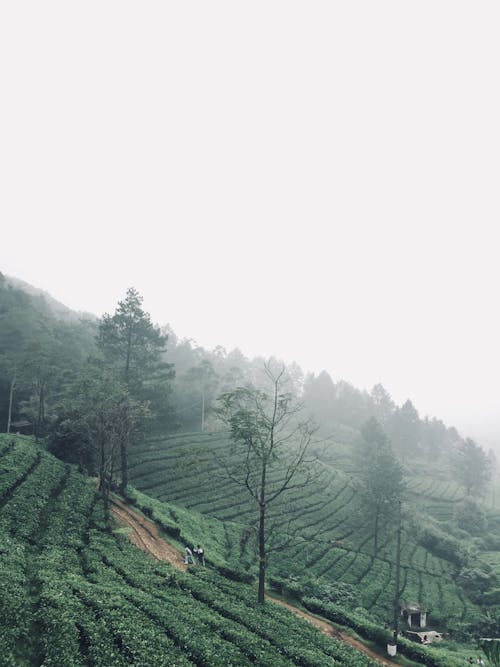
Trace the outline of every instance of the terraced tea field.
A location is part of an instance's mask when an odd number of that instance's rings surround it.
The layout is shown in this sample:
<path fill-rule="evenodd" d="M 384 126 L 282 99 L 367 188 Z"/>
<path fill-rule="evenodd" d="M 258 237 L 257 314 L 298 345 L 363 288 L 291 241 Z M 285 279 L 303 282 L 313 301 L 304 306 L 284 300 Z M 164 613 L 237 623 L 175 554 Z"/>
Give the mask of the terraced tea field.
<path fill-rule="evenodd" d="M 369 659 L 344 644 L 322 634 L 304 621 L 275 605 L 256 606 L 254 589 L 242 583 L 231 582 L 210 569 L 179 573 L 166 564 L 155 561 L 130 544 L 126 535 L 106 518 L 101 500 L 95 495 L 95 480 L 85 478 L 26 439 L 0 436 L 0 663 L 6 667 L 29 667 L 42 664 L 46 667 L 157 667 L 212 667 L 258 665 L 265 667 L 367 667 Z"/>
<path fill-rule="evenodd" d="M 390 620 L 394 590 L 395 530 L 393 526 L 385 526 L 379 536 L 379 545 L 374 555 L 373 522 L 359 501 L 359 487 L 355 477 L 323 460 L 323 478 L 302 492 L 289 496 L 276 514 L 272 531 L 284 533 L 292 527 L 295 537 L 290 546 L 271 557 L 270 570 L 280 576 L 309 574 L 317 578 L 348 583 L 356 587 L 360 605 Z M 222 477 L 214 455 L 231 457 L 228 438 L 224 434 L 193 433 L 152 440 L 130 453 L 131 483 L 143 492 L 170 504 L 184 507 L 218 519 L 225 525 L 231 525 L 232 539 L 228 545 L 231 555 L 247 566 L 253 561 L 253 542 L 243 530 L 255 520 L 255 509 L 240 488 Z M 477 612 L 477 608 L 455 583 L 456 566 L 440 554 L 426 549 L 417 541 L 411 521 L 404 521 L 401 561 L 402 567 L 403 600 L 421 601 L 431 609 L 431 619 L 444 629 L 458 621 L 465 621 Z M 432 507 L 444 518 L 454 502 L 462 497 L 459 488 L 452 484 L 422 477 L 411 479 L 407 514 L 412 514 L 413 502 L 420 512 L 429 512 Z M 241 538 L 239 544 L 235 543 L 235 522 L 241 525 Z"/>

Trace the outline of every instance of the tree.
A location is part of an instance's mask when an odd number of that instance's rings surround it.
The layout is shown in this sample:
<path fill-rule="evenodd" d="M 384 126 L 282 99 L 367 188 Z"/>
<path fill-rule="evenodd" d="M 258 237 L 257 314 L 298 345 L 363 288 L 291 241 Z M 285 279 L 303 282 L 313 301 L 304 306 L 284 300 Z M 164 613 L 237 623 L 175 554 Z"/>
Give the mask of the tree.
<path fill-rule="evenodd" d="M 53 330 L 46 330 L 39 335 L 37 340 L 26 345 L 23 364 L 18 373 L 20 385 L 29 391 L 29 398 L 20 404 L 21 412 L 33 423 L 33 431 L 36 438 L 44 436 L 47 420 L 47 408 L 51 392 L 57 386 L 61 387 L 62 366 L 69 371 L 70 365 L 61 352 L 61 346 Z"/>
<path fill-rule="evenodd" d="M 107 503 L 109 492 L 113 482 L 113 475 L 117 453 L 123 454 L 124 444 L 139 433 L 148 415 L 147 406 L 133 398 L 124 383 L 117 380 L 113 373 L 95 363 L 89 363 L 76 380 L 70 391 L 56 408 L 57 418 L 52 426 L 49 447 L 52 451 L 66 461 L 77 463 L 80 468 L 85 468 L 92 474 L 97 474 L 99 479 L 99 490 Z M 123 490 L 124 471 L 121 467 L 121 485 Z M 121 465 L 126 465 L 126 458 L 121 457 Z"/>
<path fill-rule="evenodd" d="M 186 373 L 184 377 L 186 381 L 195 391 L 200 397 L 199 406 L 195 402 L 193 407 L 198 408 L 198 414 L 200 414 L 200 430 L 204 432 L 207 408 L 209 407 L 217 386 L 218 377 L 214 370 L 212 363 L 207 359 L 201 359 L 197 365 L 190 368 Z"/>
<path fill-rule="evenodd" d="M 27 340 L 38 333 L 39 321 L 35 319 L 31 306 L 30 298 L 19 290 L 12 288 L 6 281 L 4 277 L 0 272 L 0 373 L 7 390 L 6 411 L 6 433 L 10 432 L 12 417 L 17 407 L 16 394 L 19 387 L 19 382 L 21 371 L 24 365 Z"/>
<path fill-rule="evenodd" d="M 336 391 L 335 386 L 329 374 L 323 370 L 319 375 L 309 374 L 306 378 L 304 386 L 304 404 L 315 420 L 322 427 L 331 428 L 333 406 L 336 398 Z"/>
<path fill-rule="evenodd" d="M 168 400 L 170 392 L 170 382 L 174 375 L 172 364 L 166 363 L 163 358 L 168 337 L 162 334 L 159 328 L 152 324 L 149 314 L 142 309 L 142 298 L 134 288 L 128 288 L 125 301 L 120 301 L 114 315 L 105 314 L 99 326 L 97 343 L 104 356 L 105 360 L 115 367 L 119 379 L 129 391 L 131 397 L 140 403 L 146 401 L 156 419 L 169 415 Z M 122 478 L 121 485 L 123 490 L 128 484 L 128 468 L 127 464 L 129 441 L 123 438 L 120 447 Z"/>
<path fill-rule="evenodd" d="M 13 419 L 19 419 L 23 415 L 29 419 L 37 436 L 44 435 L 47 418 L 56 396 L 61 393 L 62 386 L 82 365 L 93 347 L 94 327 L 92 322 L 63 322 L 54 315 L 43 296 L 30 295 L 10 284 L 0 275 L 0 421 L 10 432 Z"/>
<path fill-rule="evenodd" d="M 271 390 L 267 391 L 250 386 L 241 387 L 221 395 L 218 400 L 217 415 L 230 430 L 233 445 L 231 456 L 219 461 L 225 477 L 245 489 L 257 508 L 258 518 L 258 602 L 263 604 L 266 567 L 266 521 L 270 506 L 284 493 L 307 484 L 310 480 L 309 473 L 299 480 L 298 473 L 307 464 L 306 455 L 314 430 L 309 420 L 300 420 L 301 406 L 293 402 L 291 394 L 283 391 L 286 380 L 284 366 L 275 372 L 268 363 L 263 368 Z M 280 476 L 271 476 L 271 470 L 280 471 Z"/>
<path fill-rule="evenodd" d="M 453 464 L 454 471 L 456 479 L 460 485 L 464 487 L 468 496 L 474 493 L 481 494 L 484 485 L 491 477 L 491 464 L 483 449 L 471 439 L 468 438 L 463 441 L 458 446 Z"/>
<path fill-rule="evenodd" d="M 145 382 L 150 379 L 151 375 L 172 378 L 171 365 L 164 362 L 161 356 L 166 349 L 167 335 L 163 335 L 158 327 L 153 325 L 149 314 L 144 312 L 142 305 L 143 297 L 133 288 L 128 288 L 125 301 L 120 301 L 114 315 L 105 314 L 99 326 L 98 335 L 98 345 L 107 359 L 115 363 L 120 373 L 122 382 L 135 394 L 142 390 Z"/>
<path fill-rule="evenodd" d="M 410 400 L 407 400 L 401 407 L 395 410 L 387 426 L 391 441 L 401 454 L 406 456 L 416 455 L 420 447 L 421 435 L 421 422 L 417 411 Z"/>
<path fill-rule="evenodd" d="M 381 383 L 374 385 L 370 393 L 370 397 L 373 408 L 373 415 L 384 428 L 387 425 L 396 408 L 396 406 L 388 392 L 385 389 Z"/>
<path fill-rule="evenodd" d="M 386 435 L 375 418 L 370 418 L 361 429 L 363 439 L 360 446 L 360 472 L 363 486 L 362 495 L 369 512 L 373 514 L 374 528 L 374 555 L 378 548 L 378 537 L 381 519 L 390 517 L 395 511 L 400 503 L 404 488 L 402 467 L 395 457 Z"/>
<path fill-rule="evenodd" d="M 370 415 L 370 397 L 366 391 L 360 391 L 351 384 L 341 379 L 335 386 L 335 399 L 332 408 L 332 413 L 335 420 L 342 424 L 356 428 L 359 428 Z"/>
<path fill-rule="evenodd" d="M 447 429 L 443 422 L 435 418 L 429 419 L 427 416 L 421 423 L 422 449 L 426 456 L 435 460 L 441 456 L 446 445 L 447 437 Z"/>

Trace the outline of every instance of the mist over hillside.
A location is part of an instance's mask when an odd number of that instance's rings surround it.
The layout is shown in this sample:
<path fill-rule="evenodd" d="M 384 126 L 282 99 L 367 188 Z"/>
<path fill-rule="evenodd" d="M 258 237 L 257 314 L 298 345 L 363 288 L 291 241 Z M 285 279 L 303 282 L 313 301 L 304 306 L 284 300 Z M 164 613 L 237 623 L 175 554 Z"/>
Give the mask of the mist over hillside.
<path fill-rule="evenodd" d="M 6 275 L 6 279 L 9 284 L 22 290 L 32 296 L 45 302 L 48 307 L 55 317 L 72 321 L 78 321 L 82 319 L 96 320 L 98 316 L 87 312 L 75 311 L 59 301 L 55 299 L 46 291 L 34 286 L 19 278 Z"/>
<path fill-rule="evenodd" d="M 175 365 L 177 380 L 182 380 L 184 374 L 202 358 L 210 358 L 210 363 L 215 367 L 222 353 L 228 354 L 223 348 L 216 348 L 212 351 L 206 350 L 201 347 L 191 339 L 179 339 L 170 325 L 166 323 L 160 323 L 164 330 L 169 336 L 169 343 L 167 347 L 167 359 Z M 36 287 L 17 277 L 7 276 L 7 282 L 31 296 L 40 303 L 45 305 L 47 310 L 56 318 L 76 324 L 82 320 L 94 323 L 98 322 L 98 316 L 94 314 L 75 311 L 55 299 L 47 292 Z M 478 442 L 487 448 L 491 448 L 497 453 L 500 446 L 498 440 L 498 433 L 495 423 L 488 424 L 470 424 L 470 430 L 465 431 L 462 435 L 478 434 Z M 239 350 L 235 349 L 229 353 L 229 362 L 236 367 L 240 364 L 245 363 L 257 366 L 264 360 L 259 356 L 250 361 Z M 336 382 L 343 392 L 346 388 L 349 392 L 367 396 L 367 392 L 355 389 L 345 378 L 337 378 Z M 293 364 L 296 375 L 301 377 L 300 383 L 307 377 L 313 378 L 315 374 L 306 374 L 297 364 Z M 355 420 L 355 424 L 350 424 L 348 418 L 346 424 L 358 426 L 362 420 L 360 416 Z M 178 391 L 185 394 L 185 388 L 180 387 Z M 346 423 L 346 419 L 340 416 L 341 423 Z M 425 416 L 431 422 L 434 416 Z M 182 405 L 180 409 L 186 411 L 186 406 Z M 279 349 L 276 353 L 279 359 Z M 191 394 L 190 398 L 196 401 Z M 424 415 L 419 415 L 422 420 Z"/>
<path fill-rule="evenodd" d="M 143 296 L 130 287 L 111 314 L 83 319 L 35 288 L 0 277 L 0 418 L 7 428 L 2 450 L 13 484 L 3 492 L 6 506 L 21 486 L 29 504 L 43 471 L 31 476 L 41 463 L 56 473 L 41 527 L 31 539 L 43 542 L 49 513 L 70 472 L 95 479 L 86 501 L 91 506 L 94 491 L 106 514 L 116 495 L 154 519 L 173 540 L 203 540 L 222 574 L 242 582 L 258 582 L 258 604 L 264 604 L 266 587 L 292 597 L 316 612 L 335 618 L 384 644 L 394 605 L 421 605 L 432 610 L 432 629 L 452 637 L 458 652 L 471 639 L 500 630 L 500 563 L 494 554 L 500 545 L 499 512 L 495 455 L 438 418 L 422 416 L 409 398 L 399 406 L 380 383 L 367 392 L 326 372 L 306 373 L 295 363 L 285 364 L 277 358 L 248 358 L 239 350 L 205 349 L 189 339 L 180 339 L 169 325 L 157 326 L 143 307 Z M 436 655 L 433 667 L 455 667 L 456 661 Z M 12 433 L 27 434 L 26 448 L 10 438 Z M 386 629 L 369 626 L 372 618 L 385 619 Z M 107 541 L 102 558 L 119 547 Z M 23 468 L 16 465 L 19 450 L 27 457 Z M 426 660 L 430 656 L 409 648 L 410 654 Z M 92 600 L 93 590 L 83 581 L 84 593 Z M 13 521 L 17 506 L 8 506 Z"/>

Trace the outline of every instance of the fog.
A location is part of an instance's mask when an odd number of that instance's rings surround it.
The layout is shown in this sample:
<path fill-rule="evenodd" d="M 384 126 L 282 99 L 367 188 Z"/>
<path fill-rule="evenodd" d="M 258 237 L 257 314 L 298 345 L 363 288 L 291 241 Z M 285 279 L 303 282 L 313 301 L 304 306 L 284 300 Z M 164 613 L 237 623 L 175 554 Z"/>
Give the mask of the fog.
<path fill-rule="evenodd" d="M 207 347 L 239 347 L 246 356 L 274 354 L 314 372 L 326 369 L 334 379 L 343 378 L 363 389 L 381 381 L 398 404 L 410 397 L 421 414 L 435 415 L 489 447 L 500 442 L 498 285 L 500 276 L 497 241 L 500 134 L 498 3 L 315 2 L 101 3 L 4 3 L 0 9 L 0 53 L 4 66 L 0 132 L 1 218 L 0 270 L 44 289 L 70 307 L 95 313 L 111 312 L 129 285 L 138 288 L 153 319 Z"/>

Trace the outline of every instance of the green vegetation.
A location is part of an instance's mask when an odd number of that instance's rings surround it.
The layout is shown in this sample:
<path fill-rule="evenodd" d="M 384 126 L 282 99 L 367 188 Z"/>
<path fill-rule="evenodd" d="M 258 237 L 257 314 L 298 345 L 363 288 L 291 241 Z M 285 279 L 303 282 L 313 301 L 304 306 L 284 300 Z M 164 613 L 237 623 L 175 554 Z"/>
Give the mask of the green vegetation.
<path fill-rule="evenodd" d="M 266 363 L 265 373 L 270 386 L 270 391 L 247 387 L 224 393 L 220 398 L 216 411 L 223 424 L 230 429 L 231 450 L 216 459 L 217 466 L 227 482 L 237 486 L 255 506 L 258 515 L 257 534 L 258 556 L 258 603 L 264 603 L 266 569 L 270 546 L 269 520 L 272 509 L 292 490 L 307 488 L 310 480 L 303 472 L 307 464 L 306 455 L 314 430 L 310 423 L 299 419 L 300 407 L 295 405 L 291 394 L 285 391 L 286 380 L 285 367 L 274 369 Z M 284 540 L 274 548 L 282 551 L 288 544 L 284 528 Z M 273 537 L 280 533 L 274 531 Z M 288 518 L 283 511 L 283 518 Z"/>
<path fill-rule="evenodd" d="M 401 645 L 412 659 L 445 666 L 464 656 L 453 642 L 500 636 L 500 498 L 494 455 L 435 418 L 421 418 L 409 399 L 398 407 L 381 384 L 364 393 L 343 380 L 333 381 L 327 373 L 304 377 L 297 365 L 282 366 L 288 389 L 276 392 L 285 410 L 300 401 L 319 427 L 307 450 L 315 457 L 314 467 L 295 466 L 293 452 L 301 452 L 297 419 L 283 435 L 283 447 L 264 455 L 264 468 L 256 462 L 256 444 L 270 423 L 267 412 L 253 410 L 264 397 L 263 359 L 248 360 L 237 350 L 203 350 L 190 340 L 179 340 L 168 327 L 160 329 L 142 309 L 142 298 L 132 287 L 113 315 L 82 319 L 40 295 L 26 293 L 0 275 L 0 419 L 8 435 L 0 437 L 0 478 L 1 654 L 6 665 L 43 665 L 216 664 L 216 654 L 229 664 L 345 664 L 341 646 L 333 656 L 322 640 L 289 643 L 299 631 L 288 629 L 288 645 L 273 625 L 283 610 L 256 610 L 252 604 L 260 562 L 260 600 L 264 589 L 263 553 L 267 583 L 327 616 L 331 614 L 364 637 L 383 645 L 393 611 L 396 547 L 394 508 L 402 498 L 401 599 L 427 605 L 431 626 L 452 636 L 445 644 L 457 651 Z M 106 507 L 110 492 L 119 490 L 138 510 L 151 517 L 177 547 L 203 543 L 210 572 L 179 574 L 152 562 L 128 544 L 126 533 L 111 523 Z M 258 482 L 264 470 L 266 490 L 283 490 L 266 503 L 265 530 L 261 530 L 263 494 Z M 226 398 L 226 432 L 216 420 L 215 406 Z M 28 439 L 8 434 L 17 431 L 32 434 L 39 446 Z M 185 630 L 195 617 L 201 621 L 195 629 Z M 365 664 L 360 657 L 346 664 Z M 218 589 L 222 598 L 209 598 Z"/>
<path fill-rule="evenodd" d="M 367 667 L 368 659 L 340 642 L 324 636 L 307 623 L 275 605 L 257 606 L 253 589 L 240 582 L 233 582 L 206 568 L 187 573 L 175 572 L 166 564 L 156 562 L 131 545 L 119 530 L 114 531 L 106 516 L 101 498 L 95 494 L 95 484 L 25 439 L 0 436 L 2 481 L 0 533 L 1 539 L 0 653 L 5 667 L 20 667 L 37 664 L 61 667 L 92 665 L 107 667 L 130 665 L 206 666 L 237 665 L 332 667 Z"/>
<path fill-rule="evenodd" d="M 286 502 L 287 522 L 279 511 L 272 531 L 288 530 L 291 522 L 294 528 L 294 539 L 285 550 L 270 555 L 269 566 L 271 577 L 303 577 L 305 573 L 322 581 L 352 585 L 356 598 L 350 606 L 366 608 L 369 617 L 382 623 L 392 618 L 392 602 L 394 594 L 395 532 L 390 520 L 381 526 L 377 554 L 373 554 L 373 520 L 365 510 L 357 479 L 329 463 L 327 451 L 323 459 L 324 476 L 308 488 L 306 499 L 299 494 Z M 483 600 L 473 594 L 477 577 L 472 580 L 467 571 L 490 570 L 489 583 L 495 582 L 493 568 L 484 561 L 474 542 L 449 521 L 441 522 L 428 515 L 428 506 L 446 506 L 462 497 L 456 485 L 434 478 L 426 482 L 426 493 L 422 496 L 418 489 L 418 480 L 412 480 L 407 495 L 402 541 L 402 598 L 409 601 L 422 600 L 431 611 L 430 623 L 441 631 L 462 634 L 465 627 L 480 632 Z M 148 441 L 132 450 L 130 458 L 132 483 L 144 493 L 163 501 L 219 519 L 225 526 L 230 525 L 232 535 L 241 530 L 238 546 L 233 536 L 231 559 L 255 574 L 255 529 L 256 513 L 251 503 L 228 479 L 217 475 L 217 459 L 223 456 L 230 458 L 231 446 L 228 433 L 192 433 Z"/>

